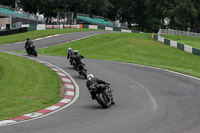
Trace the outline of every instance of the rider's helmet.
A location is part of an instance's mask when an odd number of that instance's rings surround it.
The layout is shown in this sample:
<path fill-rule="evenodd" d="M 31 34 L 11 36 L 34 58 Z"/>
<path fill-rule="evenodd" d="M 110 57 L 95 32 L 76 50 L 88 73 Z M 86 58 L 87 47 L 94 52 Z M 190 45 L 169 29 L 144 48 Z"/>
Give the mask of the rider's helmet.
<path fill-rule="evenodd" d="M 68 51 L 71 51 L 72 49 L 73 48 L 68 48 Z"/>
<path fill-rule="evenodd" d="M 30 38 L 28 36 L 27 41 L 30 41 Z"/>
<path fill-rule="evenodd" d="M 93 74 L 89 74 L 88 76 L 87 74 L 87 80 L 92 80 L 90 79 L 94 78 Z"/>
<path fill-rule="evenodd" d="M 78 53 L 78 51 L 76 50 L 74 50 L 74 54 L 77 55 Z"/>

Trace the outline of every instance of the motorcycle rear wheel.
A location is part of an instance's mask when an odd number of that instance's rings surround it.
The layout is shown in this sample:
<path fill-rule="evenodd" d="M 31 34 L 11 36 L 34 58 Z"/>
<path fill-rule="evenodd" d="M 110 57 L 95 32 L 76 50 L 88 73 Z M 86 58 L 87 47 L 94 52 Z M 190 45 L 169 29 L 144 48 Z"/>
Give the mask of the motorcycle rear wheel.
<path fill-rule="evenodd" d="M 107 107 L 108 109 L 109 105 L 103 97 L 103 94 L 101 93 L 99 93 L 97 97 L 97 101 L 102 107 L 106 109 Z"/>
<path fill-rule="evenodd" d="M 37 51 L 34 51 L 34 56 L 37 57 Z"/>
<path fill-rule="evenodd" d="M 86 80 L 87 78 L 87 72 L 84 70 L 82 70 L 82 75 L 83 75 Z"/>

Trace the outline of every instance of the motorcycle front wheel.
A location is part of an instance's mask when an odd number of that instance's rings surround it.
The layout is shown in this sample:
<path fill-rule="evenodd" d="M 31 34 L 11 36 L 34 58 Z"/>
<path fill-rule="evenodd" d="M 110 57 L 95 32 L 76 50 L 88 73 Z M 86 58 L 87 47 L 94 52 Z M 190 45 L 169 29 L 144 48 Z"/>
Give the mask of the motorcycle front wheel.
<path fill-rule="evenodd" d="M 30 51 L 26 49 L 26 52 L 29 57 L 30 55 Z"/>

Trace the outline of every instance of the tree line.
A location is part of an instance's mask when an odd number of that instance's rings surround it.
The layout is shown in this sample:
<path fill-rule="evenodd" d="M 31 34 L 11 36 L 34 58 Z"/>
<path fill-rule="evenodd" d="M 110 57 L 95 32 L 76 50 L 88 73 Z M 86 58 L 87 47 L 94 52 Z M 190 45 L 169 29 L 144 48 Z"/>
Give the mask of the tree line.
<path fill-rule="evenodd" d="M 188 30 L 197 32 L 200 31 L 200 0 L 8 0 L 1 0 L 0 4 L 11 6 L 14 8 L 17 5 L 25 11 L 31 13 L 35 14 L 38 12 L 45 15 L 46 18 L 50 18 L 56 16 L 57 12 L 74 12 L 74 14 L 81 13 L 89 14 L 91 17 L 94 15 L 102 16 L 110 19 L 114 21 L 118 20 L 122 23 L 127 23 L 129 26 L 129 28 L 134 28 L 141 31 L 148 32 L 157 32 L 161 28 L 167 28 L 181 30 Z M 132 27 L 132 24 L 134 24 L 137 26 Z"/>

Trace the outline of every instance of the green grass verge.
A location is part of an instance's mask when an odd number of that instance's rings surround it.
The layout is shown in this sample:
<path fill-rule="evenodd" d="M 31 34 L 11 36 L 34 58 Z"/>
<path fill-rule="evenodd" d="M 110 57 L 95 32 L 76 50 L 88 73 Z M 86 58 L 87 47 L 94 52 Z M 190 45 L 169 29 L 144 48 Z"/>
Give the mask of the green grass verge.
<path fill-rule="evenodd" d="M 6 44 L 18 42 L 24 41 L 28 38 L 26 37 L 31 37 L 29 38 L 34 39 L 47 36 L 56 34 L 60 34 L 74 32 L 92 31 L 96 31 L 92 29 L 78 29 L 68 28 L 66 29 L 52 29 L 44 30 L 36 31 L 32 31 L 24 33 L 17 34 L 5 36 L 0 36 L 0 45 L 2 44 Z"/>
<path fill-rule="evenodd" d="M 0 70 L 0 79 L 2 76 L 2 72 Z"/>
<path fill-rule="evenodd" d="M 69 46 L 73 49 L 78 49 L 79 53 L 83 55 L 87 58 L 99 59 L 106 60 L 111 60 L 123 62 L 129 62 L 133 63 L 146 65 L 158 67 L 167 69 L 195 76 L 200 78 L 200 72 L 199 74 L 200 68 L 200 57 L 192 54 L 187 53 L 178 49 L 174 48 L 168 46 L 151 39 L 151 34 L 144 34 L 136 33 L 132 34 L 128 33 L 110 33 L 108 34 L 104 34 L 91 37 L 85 39 L 70 43 L 47 48 L 38 50 L 39 54 L 51 55 L 58 56 L 66 56 L 67 51 L 66 51 Z"/>
<path fill-rule="evenodd" d="M 3 120 L 11 118 L 29 113 L 34 112 L 52 105 L 56 103 L 61 99 L 59 96 L 60 93 L 59 88 L 59 79 L 57 74 L 53 71 L 47 67 L 43 65 L 30 60 L 5 53 L 0 52 L 0 71 L 2 72 L 2 76 L 0 78 L 0 120 Z"/>
<path fill-rule="evenodd" d="M 162 35 L 164 38 L 178 42 L 184 44 L 191 46 L 195 48 L 196 48 L 200 49 L 200 38 L 187 36 L 175 35 Z"/>

